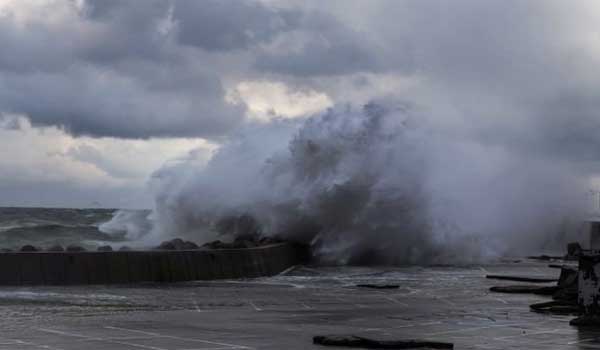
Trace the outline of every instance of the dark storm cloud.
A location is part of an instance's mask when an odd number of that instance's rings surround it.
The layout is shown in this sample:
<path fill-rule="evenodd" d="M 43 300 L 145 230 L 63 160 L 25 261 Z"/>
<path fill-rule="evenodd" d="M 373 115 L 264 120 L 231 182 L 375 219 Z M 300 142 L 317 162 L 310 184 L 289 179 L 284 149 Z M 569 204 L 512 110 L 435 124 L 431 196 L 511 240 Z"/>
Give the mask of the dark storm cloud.
<path fill-rule="evenodd" d="M 86 40 L 82 40 L 80 49 L 82 58 L 88 61 L 92 61 L 97 64 L 105 64 L 110 66 L 124 59 L 138 60 L 169 61 L 178 55 L 176 47 L 172 46 L 168 33 L 161 31 L 161 27 L 168 19 L 169 2 L 165 1 L 148 0 L 143 2 L 127 1 L 106 1 L 88 0 L 82 14 L 83 20 L 90 25 L 91 29 Z"/>
<path fill-rule="evenodd" d="M 130 138 L 193 136 L 213 137 L 224 133 L 237 124 L 241 118 L 243 109 L 225 104 L 222 99 L 223 91 L 217 78 L 209 75 L 198 75 L 198 85 L 184 91 L 173 91 L 155 86 L 147 86 L 147 82 L 133 77 L 122 76 L 117 72 L 105 71 L 83 66 L 75 66 L 59 73 L 39 73 L 28 75 L 5 73 L 0 83 L 0 98 L 6 112 L 21 113 L 28 115 L 34 125 L 60 125 L 73 134 L 78 135 L 107 136 Z M 166 75 L 173 73 L 171 69 L 167 69 Z M 161 68 L 156 68 L 159 75 Z"/>
<path fill-rule="evenodd" d="M 178 23 L 178 37 L 181 44 L 196 46 L 211 51 L 224 51 L 250 48 L 258 44 L 271 42 L 277 35 L 298 27 L 297 17 L 303 15 L 297 11 L 272 9 L 258 2 L 241 1 L 237 2 L 232 2 L 213 0 L 202 1 L 188 0 L 175 1 L 173 12 L 173 17 Z"/>
<path fill-rule="evenodd" d="M 89 11 L 75 14 L 60 23 L 37 21 L 27 26 L 20 26 L 9 17 L 0 18 L 4 48 L 0 54 L 0 106 L 4 112 L 26 114 L 34 125 L 58 125 L 76 135 L 108 136 L 128 138 L 199 136 L 211 138 L 224 134 L 243 119 L 244 106 L 231 106 L 224 101 L 225 92 L 218 74 L 207 67 L 198 67 L 188 59 L 184 59 L 167 32 L 160 32 L 159 21 L 166 21 L 168 7 L 161 2 L 126 2 L 110 3 L 101 1 L 101 7 L 96 3 L 88 3 Z"/>
<path fill-rule="evenodd" d="M 361 104 L 374 97 L 407 100 L 441 137 L 534 159 L 543 158 L 572 167 L 577 163 L 600 165 L 600 76 L 597 72 L 600 61 L 600 5 L 595 1 L 468 0 L 336 1 L 303 1 L 86 0 L 83 8 L 76 7 L 77 1 L 65 0 L 42 6 L 14 0 L 15 6 L 35 7 L 33 19 L 0 14 L 0 114 L 25 114 L 35 126 L 58 126 L 75 135 L 110 136 L 123 138 L 196 137 L 219 139 L 244 123 L 246 106 L 226 103 L 226 93 L 240 82 L 283 84 L 291 95 L 301 90 L 325 95 L 335 103 Z M 99 163 L 101 168 L 114 170 L 111 163 L 89 150 L 78 149 L 78 160 Z M 56 185 L 55 199 L 70 190 Z M 262 95 L 261 84 L 250 84 L 255 95 Z M 0 128 L 16 128 L 18 124 L 0 121 Z M 12 172 L 0 178 L 20 178 Z M 451 162 L 452 154 L 441 154 Z"/>
<path fill-rule="evenodd" d="M 600 76 L 596 74 L 600 44 L 598 37 L 598 7 L 592 0 L 567 4 L 561 1 L 538 2 L 523 0 L 482 1 L 468 0 L 448 2 L 436 1 L 407 0 L 400 2 L 375 2 L 369 29 L 373 40 L 385 43 L 379 56 L 381 64 L 389 71 L 395 71 L 421 78 L 427 85 L 422 101 L 437 110 L 440 119 L 458 115 L 470 126 L 456 131 L 462 133 L 476 131 L 469 137 L 477 137 L 479 142 L 492 143 L 503 147 L 552 156 L 600 161 L 600 140 L 598 136 L 600 115 Z"/>
<path fill-rule="evenodd" d="M 49 71 L 62 69 L 69 60 L 74 49 L 70 40 L 57 40 L 59 34 L 55 31 L 49 30 L 45 26 L 38 24 L 33 24 L 26 30 L 20 29 L 9 19 L 0 17 L 0 73 L 9 72 L 27 73 L 34 71 Z"/>
<path fill-rule="evenodd" d="M 514 95 L 516 86 L 537 87 L 540 80 L 550 81 L 564 70 L 560 66 L 571 55 L 566 51 L 571 41 L 575 39 L 573 31 L 578 29 L 579 25 L 571 21 L 573 15 L 555 1 L 548 1 L 541 5 L 534 2 L 517 0 L 484 2 L 468 0 L 456 2 L 424 1 L 414 1 L 408 0 L 394 7 L 386 8 L 385 19 L 375 24 L 382 33 L 384 41 L 395 45 L 388 45 L 390 49 L 386 64 L 392 68 L 400 68 L 398 57 L 409 56 L 419 72 L 435 77 L 439 81 L 444 81 L 467 88 L 472 86 L 483 87 L 490 92 Z M 390 21 L 391 16 L 398 19 L 394 22 Z"/>
<path fill-rule="evenodd" d="M 311 7 L 304 3 L 276 5 L 254 1 L 127 1 L 87 0 L 84 7 L 59 20 L 18 23 L 10 16 L 0 16 L 0 112 L 25 113 L 35 125 L 59 125 L 76 135 L 113 136 L 128 138 L 183 136 L 221 137 L 243 122 L 245 105 L 232 106 L 225 101 L 226 89 L 242 80 L 269 79 L 334 93 L 341 88 L 327 80 L 361 73 L 394 74 L 421 79 L 425 82 L 416 102 L 439 106 L 444 103 L 482 130 L 478 134 L 490 142 L 511 140 L 511 145 L 541 149 L 563 139 L 565 152 L 581 152 L 581 139 L 595 141 L 595 107 L 581 107 L 579 96 L 584 96 L 588 106 L 599 100 L 600 80 L 593 73 L 598 62 L 587 38 L 596 31 L 597 16 L 589 9 L 593 2 L 580 1 L 576 7 L 550 0 L 543 3 L 519 0 L 497 1 L 425 1 L 421 0 L 317 3 Z M 523 119 L 528 124 L 536 124 L 540 133 L 528 137 L 518 129 Z M 578 118 L 580 127 L 577 132 L 569 132 L 562 122 L 552 122 Z M 572 98 L 561 97 L 567 90 Z"/>
<path fill-rule="evenodd" d="M 130 138 L 197 136 L 209 138 L 220 137 L 239 125 L 244 117 L 244 104 L 232 105 L 225 100 L 226 89 L 222 81 L 234 72 L 253 75 L 248 69 L 258 58 L 260 71 L 282 75 L 329 75 L 369 69 L 373 62 L 372 56 L 362 49 L 353 31 L 325 14 L 312 15 L 298 7 L 279 8 L 252 1 L 125 1 L 87 0 L 81 8 L 67 0 L 63 5 L 63 18 L 48 20 L 37 18 L 20 23 L 12 16 L 0 16 L 0 111 L 26 115 L 34 125 L 57 125 L 76 135 L 108 136 Z M 306 38 L 302 50 L 274 52 L 268 48 L 278 41 L 291 40 L 298 36 Z"/>
<path fill-rule="evenodd" d="M 315 12 L 303 16 L 302 21 L 302 28 L 306 29 L 296 38 L 300 43 L 300 48 L 296 42 L 291 43 L 290 48 L 280 47 L 276 50 L 261 53 L 256 59 L 256 68 L 262 71 L 302 77 L 307 76 L 329 76 L 376 71 L 381 70 L 377 58 L 378 52 L 376 46 L 365 37 L 332 18 Z"/>

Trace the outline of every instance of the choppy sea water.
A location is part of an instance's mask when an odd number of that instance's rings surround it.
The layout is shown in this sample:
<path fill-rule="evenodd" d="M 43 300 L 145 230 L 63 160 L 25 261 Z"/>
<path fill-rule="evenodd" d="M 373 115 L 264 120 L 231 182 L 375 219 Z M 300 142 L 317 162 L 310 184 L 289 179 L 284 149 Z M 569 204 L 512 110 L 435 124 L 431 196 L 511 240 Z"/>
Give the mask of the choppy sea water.
<path fill-rule="evenodd" d="M 43 249 L 58 244 L 64 246 L 72 244 L 81 245 L 91 250 L 100 245 L 108 244 L 123 245 L 127 243 L 127 239 L 124 234 L 107 233 L 100 231 L 100 225 L 111 220 L 116 210 L 112 209 L 68 209 L 46 208 L 24 208 L 0 207 L 0 249 L 18 249 L 24 245 L 30 244 Z"/>
<path fill-rule="evenodd" d="M 306 348 L 302 340 L 323 332 L 368 332 L 377 336 L 393 334 L 399 337 L 422 337 L 440 334 L 444 341 L 456 342 L 458 348 L 490 349 L 490 339 L 506 349 L 507 339 L 521 340 L 525 329 L 532 334 L 552 334 L 558 329 L 564 332 L 547 341 L 569 343 L 591 338 L 565 326 L 571 316 L 546 317 L 529 311 L 528 304 L 546 300 L 539 296 L 495 295 L 489 294 L 489 286 L 499 282 L 484 278 L 487 273 L 547 277 L 556 277 L 558 271 L 547 267 L 546 263 L 519 258 L 482 265 L 458 266 L 401 267 L 383 266 L 297 266 L 276 276 L 251 279 L 187 282 L 171 284 L 99 285 L 71 286 L 0 286 L 0 348 L 21 348 L 33 344 L 36 348 L 75 349 L 88 344 L 115 346 L 117 329 L 132 328 L 137 347 L 168 348 L 172 347 L 154 347 L 157 339 L 185 339 L 168 332 L 194 332 L 194 337 L 198 336 L 198 326 L 218 332 L 218 341 L 238 343 L 257 341 L 257 348 L 285 348 L 285 346 L 264 347 L 262 334 L 273 335 L 273 329 L 300 344 L 297 348 Z M 113 218 L 115 210 L 95 209 L 54 209 L 0 208 L 0 248 L 17 248 L 24 244 L 32 244 L 43 248 L 55 244 L 77 244 L 89 247 L 107 243 L 117 247 L 131 243 L 124 234 L 102 232 L 100 226 Z M 359 284 L 393 284 L 398 288 L 378 290 L 359 288 Z M 155 336 L 144 344 L 139 333 L 168 335 Z M 148 325 L 155 333 L 146 333 Z M 245 338 L 233 338 L 241 333 Z"/>

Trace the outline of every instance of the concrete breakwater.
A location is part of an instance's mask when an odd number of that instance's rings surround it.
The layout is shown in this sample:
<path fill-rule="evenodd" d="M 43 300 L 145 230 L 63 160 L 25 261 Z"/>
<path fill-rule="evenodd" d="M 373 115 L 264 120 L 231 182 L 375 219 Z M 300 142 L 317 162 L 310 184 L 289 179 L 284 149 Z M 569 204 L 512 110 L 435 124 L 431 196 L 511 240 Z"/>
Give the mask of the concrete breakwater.
<path fill-rule="evenodd" d="M 45 285 L 122 284 L 142 282 L 173 282 L 199 280 L 246 278 L 274 275 L 294 265 L 304 262 L 308 256 L 306 248 L 290 243 L 279 243 L 260 247 L 241 249 L 191 250 L 166 251 L 158 250 L 143 251 L 83 252 L 34 252 L 0 253 L 0 285 Z"/>

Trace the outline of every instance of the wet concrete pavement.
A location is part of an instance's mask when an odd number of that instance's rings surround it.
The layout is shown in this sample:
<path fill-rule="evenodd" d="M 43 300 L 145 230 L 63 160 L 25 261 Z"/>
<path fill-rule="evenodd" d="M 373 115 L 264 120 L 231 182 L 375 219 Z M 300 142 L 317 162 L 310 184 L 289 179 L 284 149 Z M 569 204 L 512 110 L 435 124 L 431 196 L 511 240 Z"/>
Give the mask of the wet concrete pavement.
<path fill-rule="evenodd" d="M 600 349 L 600 330 L 579 330 L 567 324 L 572 317 L 529 312 L 529 304 L 549 300 L 543 296 L 490 293 L 489 286 L 520 283 L 485 279 L 486 274 L 507 274 L 524 276 L 557 277 L 560 270 L 547 268 L 547 263 L 524 261 L 517 263 L 502 263 L 484 266 L 419 268 L 300 268 L 285 275 L 248 281 L 197 282 L 164 286 L 109 286 L 22 288 L 0 288 L 0 349 L 82 349 L 93 350 L 108 349 L 125 350 L 142 349 L 165 350 L 218 349 L 297 349 L 324 348 L 312 344 L 312 336 L 324 334 L 351 334 L 393 339 L 398 338 L 423 338 L 454 343 L 457 349 Z M 375 290 L 352 287 L 359 283 L 393 283 L 401 285 L 399 289 Z"/>

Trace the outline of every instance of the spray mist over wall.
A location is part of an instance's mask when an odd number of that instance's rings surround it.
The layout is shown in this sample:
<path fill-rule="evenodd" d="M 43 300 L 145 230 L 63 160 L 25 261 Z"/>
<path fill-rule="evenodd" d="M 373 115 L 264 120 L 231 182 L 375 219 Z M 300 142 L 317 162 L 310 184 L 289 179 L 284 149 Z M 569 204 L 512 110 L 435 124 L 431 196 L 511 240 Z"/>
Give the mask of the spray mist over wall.
<path fill-rule="evenodd" d="M 157 241 L 169 237 L 182 236 L 201 242 L 243 235 L 275 236 L 311 244 L 318 259 L 323 262 L 405 264 L 467 263 L 503 254 L 516 254 L 558 247 L 578 229 L 585 178 L 566 161 L 539 154 L 534 156 L 512 150 L 508 145 L 488 144 L 469 137 L 459 137 L 409 104 L 388 102 L 368 103 L 362 108 L 339 106 L 307 119 L 279 120 L 246 126 L 218 149 L 207 164 L 202 164 L 192 155 L 187 159 L 164 167 L 153 175 L 152 186 L 156 194 L 155 208 L 151 216 L 152 229 L 145 239 Z"/>

